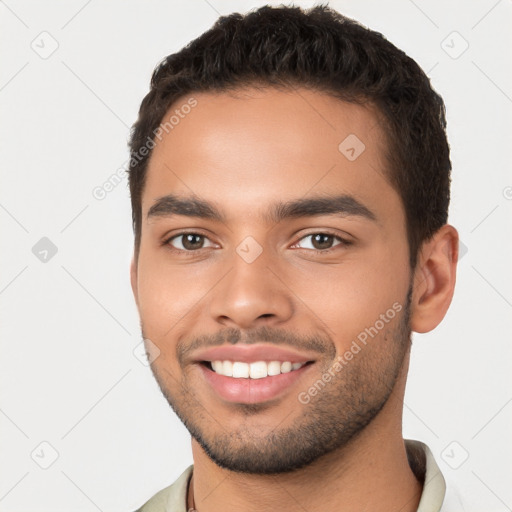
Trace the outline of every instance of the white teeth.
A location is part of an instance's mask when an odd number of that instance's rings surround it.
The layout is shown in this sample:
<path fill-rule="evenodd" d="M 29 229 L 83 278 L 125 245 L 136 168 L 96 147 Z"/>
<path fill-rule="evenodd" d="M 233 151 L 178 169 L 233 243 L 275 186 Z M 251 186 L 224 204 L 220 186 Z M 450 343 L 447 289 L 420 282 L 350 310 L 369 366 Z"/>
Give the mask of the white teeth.
<path fill-rule="evenodd" d="M 234 362 L 232 368 L 233 372 L 232 376 L 235 378 L 248 378 L 249 376 L 249 364 L 242 362 Z"/>
<path fill-rule="evenodd" d="M 221 373 L 223 368 L 223 364 L 222 361 L 212 361 L 212 365 L 213 369 L 216 373 Z"/>
<path fill-rule="evenodd" d="M 306 363 L 297 363 L 274 361 L 269 362 L 261 361 L 249 363 L 235 361 L 235 362 L 227 360 L 223 361 L 218 360 L 216 361 L 211 361 L 211 365 L 214 372 L 221 375 L 236 378 L 243 378 L 260 379 L 269 376 L 273 376 L 297 370 L 302 367 Z"/>
<path fill-rule="evenodd" d="M 267 377 L 267 364 L 263 361 L 258 361 L 260 362 L 256 362 L 250 363 L 250 378 L 253 379 L 257 379 Z"/>
<path fill-rule="evenodd" d="M 290 362 L 283 362 L 281 365 L 281 373 L 289 373 L 292 369 L 292 363 Z"/>
<path fill-rule="evenodd" d="M 281 373 L 281 363 L 278 361 L 270 361 L 272 362 L 268 363 L 268 367 L 267 372 L 269 376 L 273 376 L 278 375 Z"/>
<path fill-rule="evenodd" d="M 221 373 L 226 376 L 232 376 L 233 374 L 233 365 L 232 361 L 227 360 L 222 363 L 222 369 Z"/>

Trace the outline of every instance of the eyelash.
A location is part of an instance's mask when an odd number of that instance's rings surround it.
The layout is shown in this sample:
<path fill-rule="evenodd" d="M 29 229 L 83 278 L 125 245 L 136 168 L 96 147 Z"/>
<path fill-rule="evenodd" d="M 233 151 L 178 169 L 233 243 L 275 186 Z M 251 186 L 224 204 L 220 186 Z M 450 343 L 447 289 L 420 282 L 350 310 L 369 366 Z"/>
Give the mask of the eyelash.
<path fill-rule="evenodd" d="M 353 244 L 353 242 L 343 238 L 338 235 L 327 230 L 323 230 L 310 233 L 304 235 L 296 242 L 292 245 L 296 245 L 301 241 L 306 238 L 319 234 L 331 236 L 339 241 L 340 243 L 327 249 L 310 249 L 298 248 L 303 250 L 312 251 L 316 254 L 327 254 L 333 251 L 339 246 L 347 247 Z M 198 253 L 203 249 L 208 249 L 205 247 L 194 250 L 189 250 L 177 249 L 170 244 L 171 241 L 181 236 L 190 235 L 197 235 L 205 238 L 209 240 L 207 236 L 199 232 L 190 231 L 186 231 L 177 234 L 173 234 L 172 236 L 165 239 L 162 243 L 162 245 L 167 247 L 170 251 L 185 254 L 188 256 L 192 256 Z"/>

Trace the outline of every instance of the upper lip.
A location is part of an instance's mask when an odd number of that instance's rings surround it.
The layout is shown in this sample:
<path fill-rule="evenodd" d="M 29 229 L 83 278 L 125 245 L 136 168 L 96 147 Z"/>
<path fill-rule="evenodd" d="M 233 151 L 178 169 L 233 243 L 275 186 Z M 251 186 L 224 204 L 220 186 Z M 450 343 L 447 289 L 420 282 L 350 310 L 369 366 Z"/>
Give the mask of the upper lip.
<path fill-rule="evenodd" d="M 197 362 L 224 360 L 236 361 L 249 363 L 260 361 L 288 361 L 294 363 L 303 363 L 316 360 L 309 354 L 305 353 L 301 353 L 291 348 L 285 348 L 267 344 L 257 344 L 243 345 L 223 345 L 194 352 L 192 359 Z"/>

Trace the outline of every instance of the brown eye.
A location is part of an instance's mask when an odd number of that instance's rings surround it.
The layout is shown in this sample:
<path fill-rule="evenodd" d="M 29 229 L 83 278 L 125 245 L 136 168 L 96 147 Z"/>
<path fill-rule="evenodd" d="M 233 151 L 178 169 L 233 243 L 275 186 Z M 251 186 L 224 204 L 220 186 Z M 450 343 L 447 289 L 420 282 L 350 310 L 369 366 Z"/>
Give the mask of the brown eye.
<path fill-rule="evenodd" d="M 319 234 L 312 235 L 312 244 L 315 248 L 320 250 L 325 249 L 327 249 L 331 247 L 334 241 L 334 237 L 331 235 L 326 234 L 322 233 L 317 233 Z"/>
<path fill-rule="evenodd" d="M 205 241 L 209 241 L 207 237 L 203 235 L 196 233 L 183 233 L 178 235 L 177 235 L 168 240 L 169 245 L 176 249 L 186 251 L 193 251 L 204 248 Z"/>
<path fill-rule="evenodd" d="M 346 241 L 340 237 L 332 234 L 320 232 L 307 235 L 300 240 L 297 245 L 301 248 L 317 250 L 318 251 L 328 250 L 336 246 L 341 244 L 346 245 L 350 245 L 349 241 Z M 308 240 L 309 238 L 309 242 L 303 242 Z M 304 245 L 301 245 L 302 242 Z M 338 241 L 336 244 L 336 240 Z"/>

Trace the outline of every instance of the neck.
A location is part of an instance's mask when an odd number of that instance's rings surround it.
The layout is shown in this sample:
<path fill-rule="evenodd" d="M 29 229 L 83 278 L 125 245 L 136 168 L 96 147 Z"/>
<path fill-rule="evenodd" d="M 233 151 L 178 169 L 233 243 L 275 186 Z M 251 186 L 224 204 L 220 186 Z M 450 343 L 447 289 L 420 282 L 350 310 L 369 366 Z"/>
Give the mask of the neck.
<path fill-rule="evenodd" d="M 298 509 L 327 512 L 359 512 L 366 509 L 375 512 L 413 512 L 417 510 L 423 485 L 417 480 L 409 466 L 401 429 L 403 399 L 405 381 L 396 387 L 385 406 L 369 425 L 347 445 L 322 457 L 301 470 L 275 475 L 260 475 L 236 473 L 219 467 L 207 455 L 196 441 L 192 441 L 194 464 L 193 486 L 192 491 L 196 512 L 230 512 L 279 510 L 283 512 L 292 512 Z"/>

